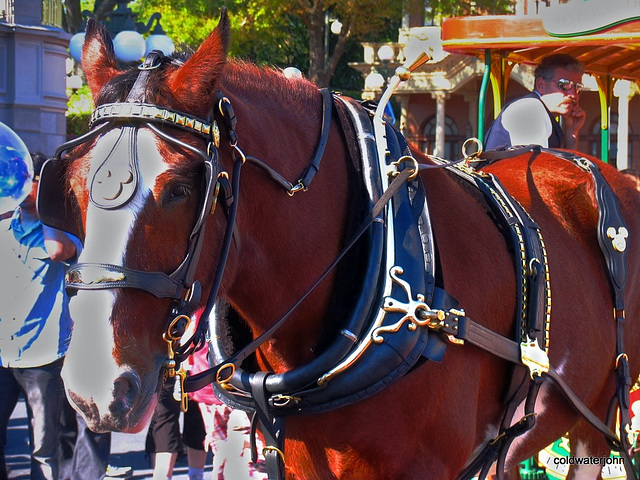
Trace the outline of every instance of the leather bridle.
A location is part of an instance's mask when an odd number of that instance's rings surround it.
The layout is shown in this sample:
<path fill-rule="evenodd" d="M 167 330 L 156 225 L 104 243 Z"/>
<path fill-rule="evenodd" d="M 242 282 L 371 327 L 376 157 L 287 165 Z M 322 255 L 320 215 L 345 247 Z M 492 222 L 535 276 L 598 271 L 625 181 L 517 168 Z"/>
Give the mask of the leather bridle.
<path fill-rule="evenodd" d="M 109 131 L 120 129 L 120 135 L 109 155 L 117 155 L 120 148 L 128 150 L 130 164 L 137 168 L 137 136 L 140 128 L 148 128 L 161 139 L 198 157 L 203 165 L 202 197 L 195 224 L 189 235 L 187 250 L 179 266 L 171 273 L 136 270 L 127 266 L 108 263 L 77 263 L 68 269 L 65 280 L 67 289 L 72 294 L 78 290 L 99 290 L 119 288 L 132 288 L 141 289 L 159 298 L 171 298 L 173 302 L 164 337 L 168 344 L 168 358 L 164 365 L 170 377 L 175 374 L 175 368 L 204 342 L 204 333 L 198 330 L 188 342 L 180 342 L 191 316 L 201 300 L 201 285 L 194 278 L 202 248 L 207 217 L 214 212 L 218 197 L 222 190 L 224 199 L 232 199 L 234 195 L 229 195 L 228 174 L 222 170 L 218 157 L 220 135 L 216 120 L 207 121 L 170 109 L 158 107 L 144 102 L 144 87 L 150 73 L 161 64 L 163 57 L 160 52 L 151 52 L 140 67 L 140 73 L 125 102 L 101 105 L 93 112 L 90 132 L 82 137 L 63 144 L 57 150 L 53 158 L 48 161 L 51 165 L 43 171 L 43 185 L 47 182 L 46 171 L 52 171 L 54 164 L 65 161 L 62 156 L 65 151 L 90 141 Z M 195 147 L 160 129 L 159 124 L 178 128 L 203 139 L 205 143 L 205 149 Z M 122 207 L 133 197 L 134 192 L 127 198 L 118 199 L 110 204 L 100 204 L 91 196 L 92 203 L 102 209 L 116 209 Z M 218 277 L 224 268 L 231 241 L 227 241 L 223 244 L 218 266 Z M 44 222 L 56 213 L 47 213 L 45 196 L 39 196 L 39 205 Z M 210 299 L 215 299 L 220 282 L 211 290 Z M 227 222 L 227 231 L 232 231 L 234 221 Z M 108 155 L 103 164 L 111 161 Z"/>
<path fill-rule="evenodd" d="M 163 365 L 168 376 L 181 376 L 183 408 L 186 402 L 185 371 L 175 369 L 189 356 L 204 345 L 209 316 L 214 306 L 235 232 L 241 167 L 247 160 L 261 168 L 290 195 L 306 190 L 318 170 L 327 142 L 331 117 L 331 95 L 326 89 L 322 90 L 324 118 L 319 142 L 312 160 L 297 182 L 292 183 L 256 157 L 246 157 L 237 144 L 236 118 L 229 100 L 219 91 L 217 109 L 226 128 L 234 161 L 232 178 L 220 165 L 218 155 L 220 132 L 212 113 L 208 121 L 174 110 L 146 103 L 144 92 L 150 73 L 161 65 L 164 57 L 161 52 L 152 51 L 139 67 L 140 73 L 125 102 L 111 103 L 98 106 L 92 114 L 89 133 L 61 145 L 43 169 L 43 190 L 51 192 L 46 180 L 59 172 L 64 152 L 90 141 L 112 130 L 121 129 L 120 135 L 109 155 L 115 155 L 119 149 L 129 156 L 130 169 L 136 169 L 138 164 L 136 142 L 139 128 L 148 128 L 161 139 L 200 158 L 204 166 L 202 196 L 196 222 L 189 236 L 187 251 L 180 265 L 171 273 L 144 271 L 117 264 L 80 262 L 69 268 L 65 280 L 67 290 L 72 294 L 79 290 L 100 290 L 120 288 L 134 288 L 143 290 L 159 298 L 169 298 L 174 300 L 163 337 L 168 346 L 167 358 Z M 201 254 L 207 217 L 214 213 L 220 197 L 227 217 L 226 226 L 215 275 L 209 295 L 196 330 L 189 339 L 182 339 L 192 316 L 201 299 L 201 285 L 194 278 Z M 160 129 L 159 124 L 175 127 L 201 138 L 205 141 L 206 149 L 197 148 Z M 45 195 L 39 196 L 39 209 L 44 223 L 59 228 L 63 223 L 59 218 L 60 212 L 47 209 Z M 135 194 L 135 185 L 127 198 L 101 203 L 90 197 L 93 204 L 102 209 L 116 209 L 125 205 Z M 109 161 L 108 155 L 103 164 Z"/>

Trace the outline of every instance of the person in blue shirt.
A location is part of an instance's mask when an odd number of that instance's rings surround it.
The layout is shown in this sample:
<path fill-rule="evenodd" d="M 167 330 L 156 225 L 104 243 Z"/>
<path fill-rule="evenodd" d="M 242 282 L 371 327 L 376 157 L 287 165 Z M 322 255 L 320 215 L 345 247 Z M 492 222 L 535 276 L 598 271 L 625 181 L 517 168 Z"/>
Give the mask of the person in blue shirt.
<path fill-rule="evenodd" d="M 544 58 L 535 70 L 535 90 L 507 104 L 502 110 L 485 135 L 484 148 L 487 150 L 518 145 L 539 145 L 544 147 L 578 149 L 579 133 L 585 122 L 586 114 L 579 104 L 580 95 L 585 86 L 581 83 L 584 72 L 584 65 L 576 59 L 566 54 L 555 54 Z"/>
<path fill-rule="evenodd" d="M 25 396 L 30 425 L 31 465 L 31 480 L 45 479 L 56 480 L 58 476 L 58 449 L 61 412 L 66 401 L 60 371 L 71 337 L 72 323 L 68 308 L 68 299 L 64 289 L 65 262 L 74 258 L 81 247 L 79 239 L 45 226 L 39 221 L 35 204 L 41 163 L 34 162 L 34 177 L 31 191 L 9 218 L 0 219 L 0 333 L 0 479 L 5 480 L 7 476 L 4 454 L 8 422 L 21 393 Z"/>

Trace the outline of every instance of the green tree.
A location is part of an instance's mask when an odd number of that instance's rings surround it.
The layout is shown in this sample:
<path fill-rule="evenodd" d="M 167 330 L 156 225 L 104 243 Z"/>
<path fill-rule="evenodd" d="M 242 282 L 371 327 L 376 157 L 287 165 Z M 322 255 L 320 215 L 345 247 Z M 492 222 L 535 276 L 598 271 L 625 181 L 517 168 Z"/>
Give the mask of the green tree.
<path fill-rule="evenodd" d="M 219 17 L 220 10 L 224 5 L 229 9 L 233 33 L 231 43 L 231 54 L 260 63 L 269 63 L 281 66 L 294 65 L 307 72 L 310 79 L 322 86 L 328 85 L 346 51 L 354 50 L 350 42 L 369 39 L 371 35 L 390 40 L 396 35 L 400 22 L 402 0 L 391 0 L 383 3 L 378 0 L 226 0 L 138 0 L 129 6 L 139 15 L 139 21 L 148 18 L 153 11 L 162 12 L 162 25 L 168 35 L 181 47 L 196 48 L 216 25 Z M 80 30 L 82 23 L 81 0 L 66 0 L 68 29 L 73 32 Z M 95 0 L 93 10 L 97 19 L 103 19 L 115 4 L 115 0 Z M 339 20 L 343 26 L 340 34 L 325 36 L 328 18 Z M 325 49 L 330 51 L 325 63 Z M 82 5 L 92 3 L 85 0 Z"/>
<path fill-rule="evenodd" d="M 490 14 L 499 14 L 512 13 L 514 8 L 515 0 L 425 0 L 426 17 L 426 21 L 432 23 L 439 24 L 443 18 L 461 16 L 474 16 Z"/>
<path fill-rule="evenodd" d="M 381 1 L 377 0 L 248 0 L 243 1 L 167 0 L 138 0 L 142 11 L 147 15 L 154 11 L 160 11 L 163 15 L 162 23 L 169 35 L 191 45 L 198 45 L 215 25 L 221 7 L 226 6 L 230 12 L 233 31 L 231 53 L 261 63 L 271 63 L 282 66 L 294 65 L 306 71 L 311 80 L 322 86 L 328 85 L 350 41 L 367 39 L 368 35 L 390 31 L 389 26 L 396 26 L 392 31 L 396 32 L 400 22 L 402 0 Z M 327 19 L 337 19 L 344 25 L 338 35 L 327 35 Z"/>
<path fill-rule="evenodd" d="M 471 15 L 509 12 L 512 8 L 513 0 L 255 0 L 136 0 L 129 5 L 139 16 L 138 20 L 146 20 L 154 12 L 162 12 L 162 26 L 178 47 L 184 50 L 195 49 L 216 26 L 222 6 L 229 9 L 233 34 L 231 38 L 230 54 L 262 64 L 272 64 L 278 66 L 295 66 L 306 72 L 308 77 L 318 85 L 352 89 L 359 76 L 351 69 L 351 79 L 346 62 L 361 60 L 360 41 L 391 41 L 396 39 L 401 20 L 403 5 L 424 10 L 427 22 L 448 16 Z M 66 0 L 68 29 L 73 32 L 82 27 L 81 9 L 92 8 L 97 19 L 102 21 L 115 5 L 115 0 Z M 329 21 L 335 18 L 343 25 L 340 34 L 327 34 Z M 333 78 L 338 71 L 338 78 Z"/>
<path fill-rule="evenodd" d="M 106 18 L 107 14 L 113 10 L 116 4 L 116 0 L 64 0 L 65 10 L 65 14 L 64 18 L 65 22 L 66 30 L 72 33 L 76 33 L 82 30 L 84 21 L 82 14 L 83 11 L 91 11 L 97 20 L 102 21 Z"/>

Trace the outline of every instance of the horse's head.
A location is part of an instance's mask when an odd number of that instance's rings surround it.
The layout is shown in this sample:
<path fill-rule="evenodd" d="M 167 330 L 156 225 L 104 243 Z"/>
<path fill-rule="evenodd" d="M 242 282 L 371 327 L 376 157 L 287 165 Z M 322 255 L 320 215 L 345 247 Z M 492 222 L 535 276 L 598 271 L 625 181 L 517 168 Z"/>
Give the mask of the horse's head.
<path fill-rule="evenodd" d="M 92 133 L 85 140 L 72 144 L 68 157 L 52 162 L 67 194 L 64 202 L 72 219 L 85 244 L 77 265 L 68 270 L 67 285 L 75 294 L 69 303 L 74 325 L 73 336 L 65 361 L 63 376 L 69 398 L 86 419 L 89 426 L 96 431 L 136 431 L 142 428 L 152 413 L 166 367 L 168 344 L 162 337 L 170 322 L 184 306 L 190 314 L 197 304 L 188 302 L 196 266 L 211 278 L 215 269 L 211 256 L 198 261 L 202 221 L 211 209 L 212 193 L 219 167 L 211 111 L 217 99 L 216 85 L 226 62 L 229 22 L 224 11 L 219 25 L 193 56 L 184 62 L 159 56 L 140 69 L 120 70 L 117 66 L 108 32 L 92 21 L 87 28 L 82 63 L 96 106 Z M 41 190 L 40 206 L 44 212 L 50 199 Z M 184 327 L 179 321 L 175 328 L 179 335 Z"/>

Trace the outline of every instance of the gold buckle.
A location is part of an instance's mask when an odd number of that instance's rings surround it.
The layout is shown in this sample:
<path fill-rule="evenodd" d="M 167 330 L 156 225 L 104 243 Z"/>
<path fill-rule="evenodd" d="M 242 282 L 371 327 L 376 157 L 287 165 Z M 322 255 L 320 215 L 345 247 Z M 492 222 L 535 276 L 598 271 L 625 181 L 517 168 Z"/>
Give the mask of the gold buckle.
<path fill-rule="evenodd" d="M 216 373 L 216 382 L 222 386 L 229 383 L 231 379 L 234 375 L 236 370 L 236 366 L 232 363 L 226 363 L 220 367 Z M 222 377 L 222 373 L 225 369 L 229 369 L 230 373 L 226 377 Z"/>
<path fill-rule="evenodd" d="M 292 196 L 296 193 L 300 191 L 307 191 L 307 189 L 302 182 L 302 180 L 299 180 L 297 184 L 291 187 L 289 191 L 286 193 L 290 196 Z"/>
<path fill-rule="evenodd" d="M 546 352 L 539 347 L 537 339 L 532 340 L 528 335 L 525 340 L 520 344 L 521 350 L 521 360 L 523 364 L 529 368 L 530 374 L 532 379 L 536 376 L 540 376 L 544 373 L 548 373 L 550 366 L 549 358 Z"/>

